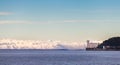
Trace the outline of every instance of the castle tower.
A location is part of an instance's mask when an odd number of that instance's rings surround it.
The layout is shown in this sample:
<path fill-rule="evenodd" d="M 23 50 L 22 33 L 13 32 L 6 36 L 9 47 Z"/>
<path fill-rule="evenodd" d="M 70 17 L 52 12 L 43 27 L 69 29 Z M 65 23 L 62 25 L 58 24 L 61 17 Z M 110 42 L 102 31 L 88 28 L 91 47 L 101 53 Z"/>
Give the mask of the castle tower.
<path fill-rule="evenodd" d="M 87 42 L 87 48 L 91 47 L 90 46 L 90 40 L 85 41 Z"/>
<path fill-rule="evenodd" d="M 90 42 L 90 40 L 87 40 L 87 44 L 91 43 Z"/>

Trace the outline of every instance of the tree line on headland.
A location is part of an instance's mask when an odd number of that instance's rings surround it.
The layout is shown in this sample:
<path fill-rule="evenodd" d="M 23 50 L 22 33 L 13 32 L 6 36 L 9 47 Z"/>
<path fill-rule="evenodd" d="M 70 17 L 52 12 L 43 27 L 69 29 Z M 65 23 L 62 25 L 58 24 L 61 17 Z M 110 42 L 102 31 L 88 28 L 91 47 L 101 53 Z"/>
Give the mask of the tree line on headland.
<path fill-rule="evenodd" d="M 120 37 L 111 37 L 113 38 L 109 38 L 108 40 L 103 41 L 103 43 L 97 46 L 99 47 L 96 48 L 100 49 L 111 50 L 109 49 L 114 50 L 120 50 Z"/>

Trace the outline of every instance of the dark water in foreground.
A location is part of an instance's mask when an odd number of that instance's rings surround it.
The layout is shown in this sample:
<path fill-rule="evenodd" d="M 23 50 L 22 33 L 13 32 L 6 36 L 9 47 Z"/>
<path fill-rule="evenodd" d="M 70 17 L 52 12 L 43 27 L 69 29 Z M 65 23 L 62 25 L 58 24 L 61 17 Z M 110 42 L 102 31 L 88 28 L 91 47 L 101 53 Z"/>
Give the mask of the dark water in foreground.
<path fill-rule="evenodd" d="M 0 50 L 0 65 L 120 65 L 120 51 L 64 51 L 62 50 L 60 51 L 61 50 L 57 51 L 58 50 L 50 51 L 45 50 L 47 51 L 31 50 L 11 50 L 13 51 L 7 50 Z"/>

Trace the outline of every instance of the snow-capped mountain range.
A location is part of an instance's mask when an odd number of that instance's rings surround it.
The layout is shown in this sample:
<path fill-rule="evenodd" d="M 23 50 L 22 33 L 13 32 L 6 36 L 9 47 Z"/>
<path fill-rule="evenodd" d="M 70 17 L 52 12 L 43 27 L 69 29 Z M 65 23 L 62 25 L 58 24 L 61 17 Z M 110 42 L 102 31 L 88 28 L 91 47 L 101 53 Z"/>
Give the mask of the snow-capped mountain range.
<path fill-rule="evenodd" d="M 53 40 L 46 40 L 48 41 L 42 40 L 23 40 L 9 39 L 0 39 L 0 49 L 84 49 L 85 48 L 85 44 L 81 44 L 80 42 L 65 42 Z"/>

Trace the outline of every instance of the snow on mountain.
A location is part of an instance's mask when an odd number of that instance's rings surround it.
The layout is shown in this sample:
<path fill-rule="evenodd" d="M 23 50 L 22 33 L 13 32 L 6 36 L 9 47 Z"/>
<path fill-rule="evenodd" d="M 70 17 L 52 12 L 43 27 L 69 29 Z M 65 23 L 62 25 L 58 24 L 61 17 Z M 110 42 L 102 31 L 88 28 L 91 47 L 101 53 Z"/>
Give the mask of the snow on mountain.
<path fill-rule="evenodd" d="M 79 42 L 65 42 L 53 40 L 44 41 L 42 40 L 22 40 L 8 39 L 0 39 L 0 49 L 81 49 L 85 48 L 84 44 L 82 44 Z"/>

